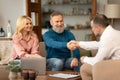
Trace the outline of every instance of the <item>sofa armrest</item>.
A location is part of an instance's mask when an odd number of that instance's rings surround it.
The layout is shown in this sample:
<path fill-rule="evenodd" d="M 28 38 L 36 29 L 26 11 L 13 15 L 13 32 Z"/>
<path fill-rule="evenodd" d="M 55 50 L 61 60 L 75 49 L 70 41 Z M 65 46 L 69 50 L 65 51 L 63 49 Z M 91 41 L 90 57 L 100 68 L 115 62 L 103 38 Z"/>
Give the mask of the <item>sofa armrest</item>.
<path fill-rule="evenodd" d="M 101 61 L 97 63 L 93 66 L 93 80 L 120 80 L 120 74 L 119 76 L 120 72 L 120 60 L 108 60 L 104 61 Z"/>

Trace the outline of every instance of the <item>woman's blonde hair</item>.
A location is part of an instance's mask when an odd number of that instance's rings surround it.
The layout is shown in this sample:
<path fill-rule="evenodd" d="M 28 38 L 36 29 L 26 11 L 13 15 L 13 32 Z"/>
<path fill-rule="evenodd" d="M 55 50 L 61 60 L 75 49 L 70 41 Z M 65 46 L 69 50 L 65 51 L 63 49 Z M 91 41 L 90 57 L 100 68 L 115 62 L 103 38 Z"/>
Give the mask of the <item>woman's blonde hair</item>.
<path fill-rule="evenodd" d="M 16 26 L 16 30 L 15 35 L 22 35 L 22 31 L 26 24 L 27 20 L 30 20 L 32 23 L 32 19 L 30 17 L 26 16 L 21 16 L 17 19 Z M 34 32 L 32 31 L 28 32 L 31 34 Z"/>

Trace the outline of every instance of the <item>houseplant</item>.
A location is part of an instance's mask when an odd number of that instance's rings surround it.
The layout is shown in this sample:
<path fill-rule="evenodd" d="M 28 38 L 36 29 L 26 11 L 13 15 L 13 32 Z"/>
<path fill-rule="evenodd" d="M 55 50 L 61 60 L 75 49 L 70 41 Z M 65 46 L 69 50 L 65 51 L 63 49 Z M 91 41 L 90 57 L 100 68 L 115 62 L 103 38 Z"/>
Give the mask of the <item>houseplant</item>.
<path fill-rule="evenodd" d="M 10 80 L 14 79 L 12 78 L 16 79 L 18 76 L 19 75 L 20 76 L 22 68 L 21 69 L 21 64 L 20 60 L 12 60 L 14 61 L 10 61 L 6 67 L 6 71 L 7 70 L 11 71 L 9 72 L 9 76 L 8 76 Z"/>

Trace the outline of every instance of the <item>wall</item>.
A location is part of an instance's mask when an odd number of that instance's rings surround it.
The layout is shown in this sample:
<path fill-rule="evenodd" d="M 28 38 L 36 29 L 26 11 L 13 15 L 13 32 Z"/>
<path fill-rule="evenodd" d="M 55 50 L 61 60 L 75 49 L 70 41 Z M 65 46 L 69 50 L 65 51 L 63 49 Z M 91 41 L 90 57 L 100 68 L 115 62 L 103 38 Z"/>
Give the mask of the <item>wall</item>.
<path fill-rule="evenodd" d="M 7 21 L 10 20 L 11 20 L 12 30 L 14 34 L 15 31 L 15 26 L 17 18 L 22 15 L 25 15 L 25 10 L 26 12 L 25 7 L 25 0 L 0 0 L 0 28 L 2 26 L 6 32 Z"/>

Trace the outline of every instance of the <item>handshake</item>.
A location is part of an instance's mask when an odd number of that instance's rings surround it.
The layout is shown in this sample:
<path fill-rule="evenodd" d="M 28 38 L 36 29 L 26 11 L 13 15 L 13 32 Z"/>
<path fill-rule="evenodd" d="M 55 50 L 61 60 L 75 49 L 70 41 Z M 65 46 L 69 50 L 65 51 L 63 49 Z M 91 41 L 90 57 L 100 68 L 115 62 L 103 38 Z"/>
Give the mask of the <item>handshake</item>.
<path fill-rule="evenodd" d="M 71 40 L 71 41 L 67 43 L 67 48 L 70 50 L 74 50 L 79 47 L 79 41 Z"/>

